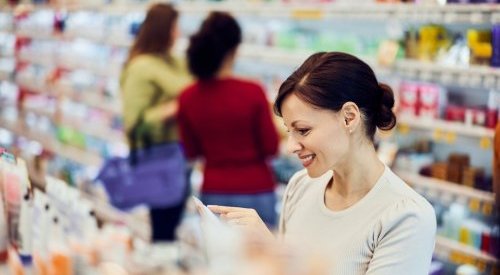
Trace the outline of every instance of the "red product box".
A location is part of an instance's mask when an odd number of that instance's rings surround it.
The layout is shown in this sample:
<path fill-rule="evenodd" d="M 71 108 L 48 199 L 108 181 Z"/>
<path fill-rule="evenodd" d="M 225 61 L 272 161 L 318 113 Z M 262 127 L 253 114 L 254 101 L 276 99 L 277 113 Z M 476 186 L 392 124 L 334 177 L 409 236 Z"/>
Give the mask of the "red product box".
<path fill-rule="evenodd" d="M 419 88 L 418 97 L 418 107 L 417 112 L 418 116 L 422 117 L 431 118 L 439 118 L 439 106 L 440 90 L 441 90 L 439 86 L 431 84 L 421 84 Z"/>
<path fill-rule="evenodd" d="M 486 127 L 491 128 L 495 128 L 498 121 L 499 114 L 497 110 L 490 109 L 486 111 Z"/>
<path fill-rule="evenodd" d="M 464 122 L 465 118 L 465 114 L 466 108 L 459 106 L 450 105 L 445 108 L 445 119 L 449 121 L 455 121 Z"/>
<path fill-rule="evenodd" d="M 399 92 L 400 96 L 399 97 L 400 103 L 399 110 L 400 114 L 413 116 L 417 115 L 418 103 L 418 85 L 414 83 L 408 82 L 403 82 L 400 86 Z"/>
<path fill-rule="evenodd" d="M 473 112 L 473 124 L 483 126 L 487 125 L 486 124 L 487 113 L 485 109 L 474 109 Z"/>

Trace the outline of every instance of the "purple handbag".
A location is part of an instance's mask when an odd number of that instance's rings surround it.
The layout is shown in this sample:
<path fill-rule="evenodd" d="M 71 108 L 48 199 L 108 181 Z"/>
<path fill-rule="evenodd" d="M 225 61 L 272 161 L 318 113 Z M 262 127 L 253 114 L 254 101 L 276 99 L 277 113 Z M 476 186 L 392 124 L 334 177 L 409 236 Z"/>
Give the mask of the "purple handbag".
<path fill-rule="evenodd" d="M 153 208 L 174 206 L 180 203 L 186 195 L 187 186 L 188 182 L 187 177 L 187 162 L 179 142 L 173 142 L 161 144 L 153 144 L 150 133 L 143 123 L 144 109 L 138 119 L 128 134 L 130 145 L 130 154 L 128 158 L 116 157 L 106 160 L 96 179 L 103 184 L 110 198 L 111 204 L 120 209 L 125 210 L 141 204 L 145 204 Z M 142 141 L 142 147 L 138 146 L 138 141 Z"/>
<path fill-rule="evenodd" d="M 180 203 L 184 197 L 187 183 L 186 171 L 187 167 L 186 161 L 179 143 L 175 142 L 161 145 L 156 145 L 149 148 L 136 150 L 134 151 L 135 163 L 130 158 L 123 158 L 115 157 L 107 160 L 97 176 L 97 180 L 101 181 L 105 188 L 110 198 L 111 204 L 116 207 L 123 210 L 129 209 L 140 204 L 145 204 L 151 207 L 169 207 Z"/>

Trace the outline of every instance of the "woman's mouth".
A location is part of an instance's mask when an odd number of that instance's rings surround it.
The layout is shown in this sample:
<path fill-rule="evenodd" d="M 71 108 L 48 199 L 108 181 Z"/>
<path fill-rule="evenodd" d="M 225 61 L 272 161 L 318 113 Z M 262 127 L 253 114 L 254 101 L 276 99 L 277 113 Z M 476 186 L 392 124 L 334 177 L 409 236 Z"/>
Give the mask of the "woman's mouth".
<path fill-rule="evenodd" d="M 299 156 L 300 161 L 301 159 L 302 164 L 304 167 L 308 167 L 313 162 L 315 158 L 315 154 L 311 154 L 309 155 Z"/>

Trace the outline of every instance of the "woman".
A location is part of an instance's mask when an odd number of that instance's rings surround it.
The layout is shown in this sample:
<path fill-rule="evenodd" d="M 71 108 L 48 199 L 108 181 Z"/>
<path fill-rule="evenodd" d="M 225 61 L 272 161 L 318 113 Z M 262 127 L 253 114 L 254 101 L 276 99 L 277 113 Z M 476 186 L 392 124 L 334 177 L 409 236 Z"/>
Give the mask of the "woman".
<path fill-rule="evenodd" d="M 433 208 L 427 201 L 408 186 L 378 159 L 374 145 L 375 129 L 388 130 L 396 125 L 395 115 L 391 110 L 395 102 L 392 91 L 387 85 L 379 84 L 373 71 L 364 62 L 350 55 L 336 52 L 312 54 L 281 86 L 274 105 L 276 113 L 282 117 L 285 125 L 290 132 L 287 143 L 288 150 L 297 155 L 305 169 L 296 173 L 290 181 L 285 192 L 279 232 L 285 242 L 297 244 L 313 253 L 320 253 L 331 261 L 331 274 L 428 274 L 433 250 L 436 224 Z M 253 210 L 212 205 L 211 210 L 218 213 L 230 223 L 245 227 L 260 228 L 262 234 L 270 234 Z"/>
<path fill-rule="evenodd" d="M 120 81 L 122 93 L 124 126 L 132 151 L 147 146 L 154 150 L 161 150 L 163 145 L 179 141 L 175 123 L 173 119 L 177 110 L 176 98 L 180 92 L 190 81 L 190 76 L 184 63 L 171 54 L 171 50 L 178 35 L 177 24 L 178 13 L 170 4 L 155 4 L 149 9 L 123 69 Z M 180 190 L 175 190 L 170 199 L 160 206 L 151 208 L 150 213 L 152 224 L 152 237 L 153 241 L 173 240 L 175 227 L 179 223 L 183 208 L 185 193 L 185 187 Z M 180 171 L 178 176 L 184 176 L 184 172 Z M 138 136 L 132 138 L 132 134 Z M 148 144 L 144 144 L 146 140 Z"/>
<path fill-rule="evenodd" d="M 275 208 L 276 200 L 274 192 L 275 183 L 267 160 L 278 151 L 278 136 L 272 120 L 269 104 L 261 87 L 257 84 L 234 76 L 233 69 L 237 48 L 241 41 L 241 30 L 236 20 L 227 13 L 213 12 L 203 22 L 198 32 L 191 37 L 187 52 L 189 69 L 198 80 L 180 95 L 178 118 L 182 141 L 187 155 L 190 159 L 204 158 L 204 177 L 201 192 L 201 200 L 206 204 L 220 204 L 254 208 L 268 225 L 276 225 L 276 215 Z"/>

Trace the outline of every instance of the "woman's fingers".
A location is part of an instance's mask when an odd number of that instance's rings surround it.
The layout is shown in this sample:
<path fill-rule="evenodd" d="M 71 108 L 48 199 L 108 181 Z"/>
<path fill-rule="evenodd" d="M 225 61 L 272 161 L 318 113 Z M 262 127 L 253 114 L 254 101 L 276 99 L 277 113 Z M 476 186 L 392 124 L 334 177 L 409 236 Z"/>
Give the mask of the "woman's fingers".
<path fill-rule="evenodd" d="M 235 207 L 226 206 L 212 205 L 208 205 L 207 207 L 213 212 L 219 214 L 224 214 L 234 212 L 245 212 L 252 209 L 247 208 Z"/>
<path fill-rule="evenodd" d="M 249 224 L 258 220 L 258 216 L 257 212 L 253 209 L 249 208 L 231 207 L 225 206 L 217 206 L 211 205 L 207 207 L 215 213 L 219 214 L 222 219 L 226 221 L 230 224 L 244 225 Z"/>

